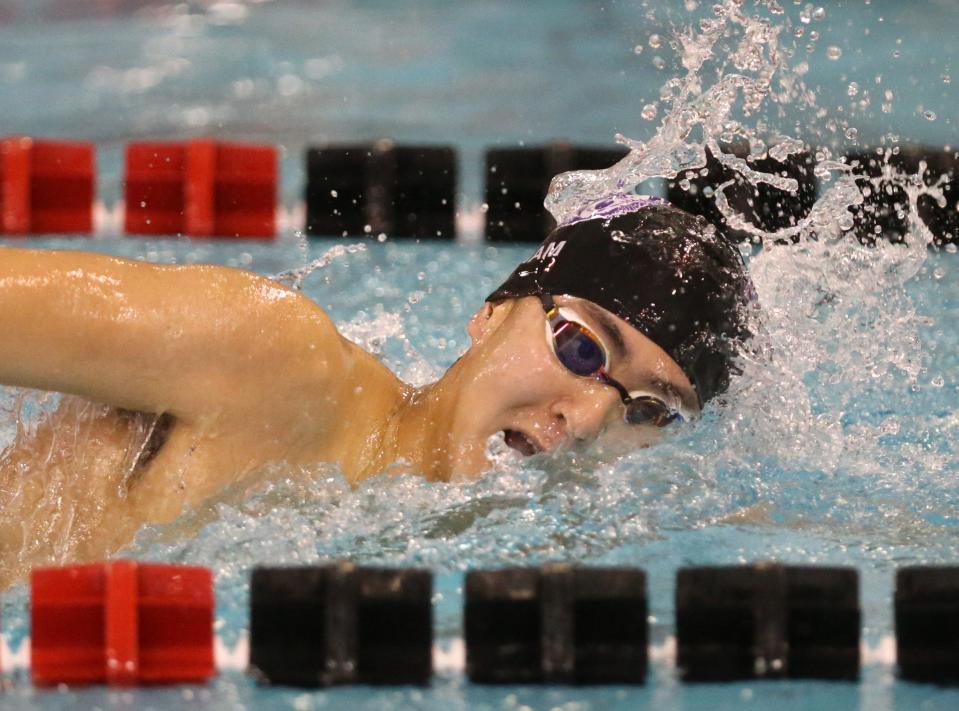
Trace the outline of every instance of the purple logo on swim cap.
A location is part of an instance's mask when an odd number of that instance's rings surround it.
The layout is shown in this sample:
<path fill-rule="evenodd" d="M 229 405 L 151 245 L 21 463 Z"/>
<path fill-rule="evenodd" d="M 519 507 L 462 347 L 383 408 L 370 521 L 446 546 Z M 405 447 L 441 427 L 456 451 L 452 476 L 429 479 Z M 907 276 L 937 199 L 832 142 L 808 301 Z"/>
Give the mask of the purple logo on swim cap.
<path fill-rule="evenodd" d="M 579 209 L 568 218 L 562 222 L 560 226 L 566 226 L 593 219 L 611 219 L 626 214 L 631 213 L 650 205 L 659 204 L 668 204 L 665 199 L 654 196 L 646 196 L 627 193 L 616 193 L 604 197 Z"/>

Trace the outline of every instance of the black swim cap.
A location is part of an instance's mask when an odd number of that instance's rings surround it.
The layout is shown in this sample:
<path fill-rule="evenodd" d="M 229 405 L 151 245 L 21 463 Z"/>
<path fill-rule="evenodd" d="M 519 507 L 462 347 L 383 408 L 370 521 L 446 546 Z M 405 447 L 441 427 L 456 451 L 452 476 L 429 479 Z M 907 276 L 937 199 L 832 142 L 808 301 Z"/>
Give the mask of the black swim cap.
<path fill-rule="evenodd" d="M 487 301 L 543 294 L 566 295 L 587 299 L 625 320 L 667 352 L 688 376 L 702 404 L 728 388 L 730 374 L 740 372 L 732 361 L 741 346 L 750 336 L 750 314 L 756 304 L 756 296 L 739 250 L 703 220 L 657 199 L 626 195 L 601 201 L 555 229 L 529 259 L 519 265 Z"/>

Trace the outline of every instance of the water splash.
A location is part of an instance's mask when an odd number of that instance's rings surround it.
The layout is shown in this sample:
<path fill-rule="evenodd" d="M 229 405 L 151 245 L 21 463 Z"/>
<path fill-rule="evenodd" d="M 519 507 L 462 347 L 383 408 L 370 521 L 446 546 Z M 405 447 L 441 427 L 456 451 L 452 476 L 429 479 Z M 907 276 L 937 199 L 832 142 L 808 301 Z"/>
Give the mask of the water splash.
<path fill-rule="evenodd" d="M 127 481 L 150 434 L 156 417 L 116 413 L 112 408 L 75 397 L 15 389 L 0 393 L 0 410 L 4 427 L 0 428 L 0 589 L 25 575 L 34 565 L 50 565 L 101 557 L 103 550 L 128 542 L 140 523 L 123 502 L 127 495 Z"/>
<path fill-rule="evenodd" d="M 280 272 L 272 277 L 277 281 L 299 291 L 303 289 L 306 279 L 315 272 L 327 268 L 334 260 L 343 258 L 350 255 L 367 251 L 367 246 L 361 243 L 346 245 L 336 245 L 330 248 L 321 256 L 302 266 Z M 302 244 L 306 244 L 306 236 L 301 236 Z"/>
<path fill-rule="evenodd" d="M 725 181 L 713 189 L 715 204 L 731 228 L 748 234 L 757 242 L 793 241 L 813 235 L 820 238 L 838 237 L 853 226 L 851 216 L 838 221 L 835 217 L 862 203 L 863 197 L 849 166 L 833 157 L 829 148 L 817 149 L 816 177 L 829 185 L 806 216 L 776 231 L 764 231 L 730 206 L 726 191 L 740 180 L 755 188 L 763 184 L 795 195 L 799 186 L 795 179 L 755 168 L 754 161 L 766 158 L 781 162 L 811 149 L 805 141 L 769 127 L 770 107 L 791 104 L 802 112 L 815 109 L 815 96 L 804 83 L 805 62 L 789 64 L 796 51 L 782 42 L 779 35 L 792 36 L 782 8 L 773 0 L 748 3 L 743 0 L 727 0 L 713 6 L 713 17 L 700 22 L 698 30 L 688 28 L 677 35 L 685 75 L 667 80 L 660 92 L 661 101 L 668 107 L 654 136 L 645 142 L 618 135 L 616 140 L 629 148 L 629 153 L 613 167 L 603 170 L 567 172 L 553 178 L 545 204 L 560 224 L 567 221 L 573 213 L 611 193 L 628 192 L 651 178 L 677 178 L 681 173 L 705 168 L 710 157 L 738 178 Z M 747 147 L 745 157 L 729 149 L 734 145 Z"/>

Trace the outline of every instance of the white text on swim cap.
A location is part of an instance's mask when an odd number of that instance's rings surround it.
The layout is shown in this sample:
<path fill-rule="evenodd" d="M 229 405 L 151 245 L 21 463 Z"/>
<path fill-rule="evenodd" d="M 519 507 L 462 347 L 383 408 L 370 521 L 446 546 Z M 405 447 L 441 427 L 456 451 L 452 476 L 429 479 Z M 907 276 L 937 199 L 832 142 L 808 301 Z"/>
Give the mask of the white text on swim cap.
<path fill-rule="evenodd" d="M 558 242 L 552 243 L 540 246 L 539 249 L 526 261 L 540 260 L 557 257 L 565 245 L 567 241 L 560 241 Z"/>

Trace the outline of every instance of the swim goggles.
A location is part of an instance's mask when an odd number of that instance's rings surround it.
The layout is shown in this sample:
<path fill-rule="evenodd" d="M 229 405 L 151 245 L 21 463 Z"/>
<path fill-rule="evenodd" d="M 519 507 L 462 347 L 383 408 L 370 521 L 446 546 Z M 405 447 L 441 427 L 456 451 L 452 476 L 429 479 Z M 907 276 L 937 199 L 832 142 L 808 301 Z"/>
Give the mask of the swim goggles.
<path fill-rule="evenodd" d="M 546 336 L 561 364 L 574 374 L 583 377 L 590 377 L 617 390 L 625 407 L 624 419 L 629 424 L 641 424 L 663 427 L 671 423 L 684 421 L 682 414 L 668 405 L 656 396 L 638 391 L 630 393 L 622 384 L 608 375 L 609 361 L 608 350 L 601 339 L 570 309 L 557 306 L 550 295 L 539 295 L 540 300 L 546 313 Z"/>

